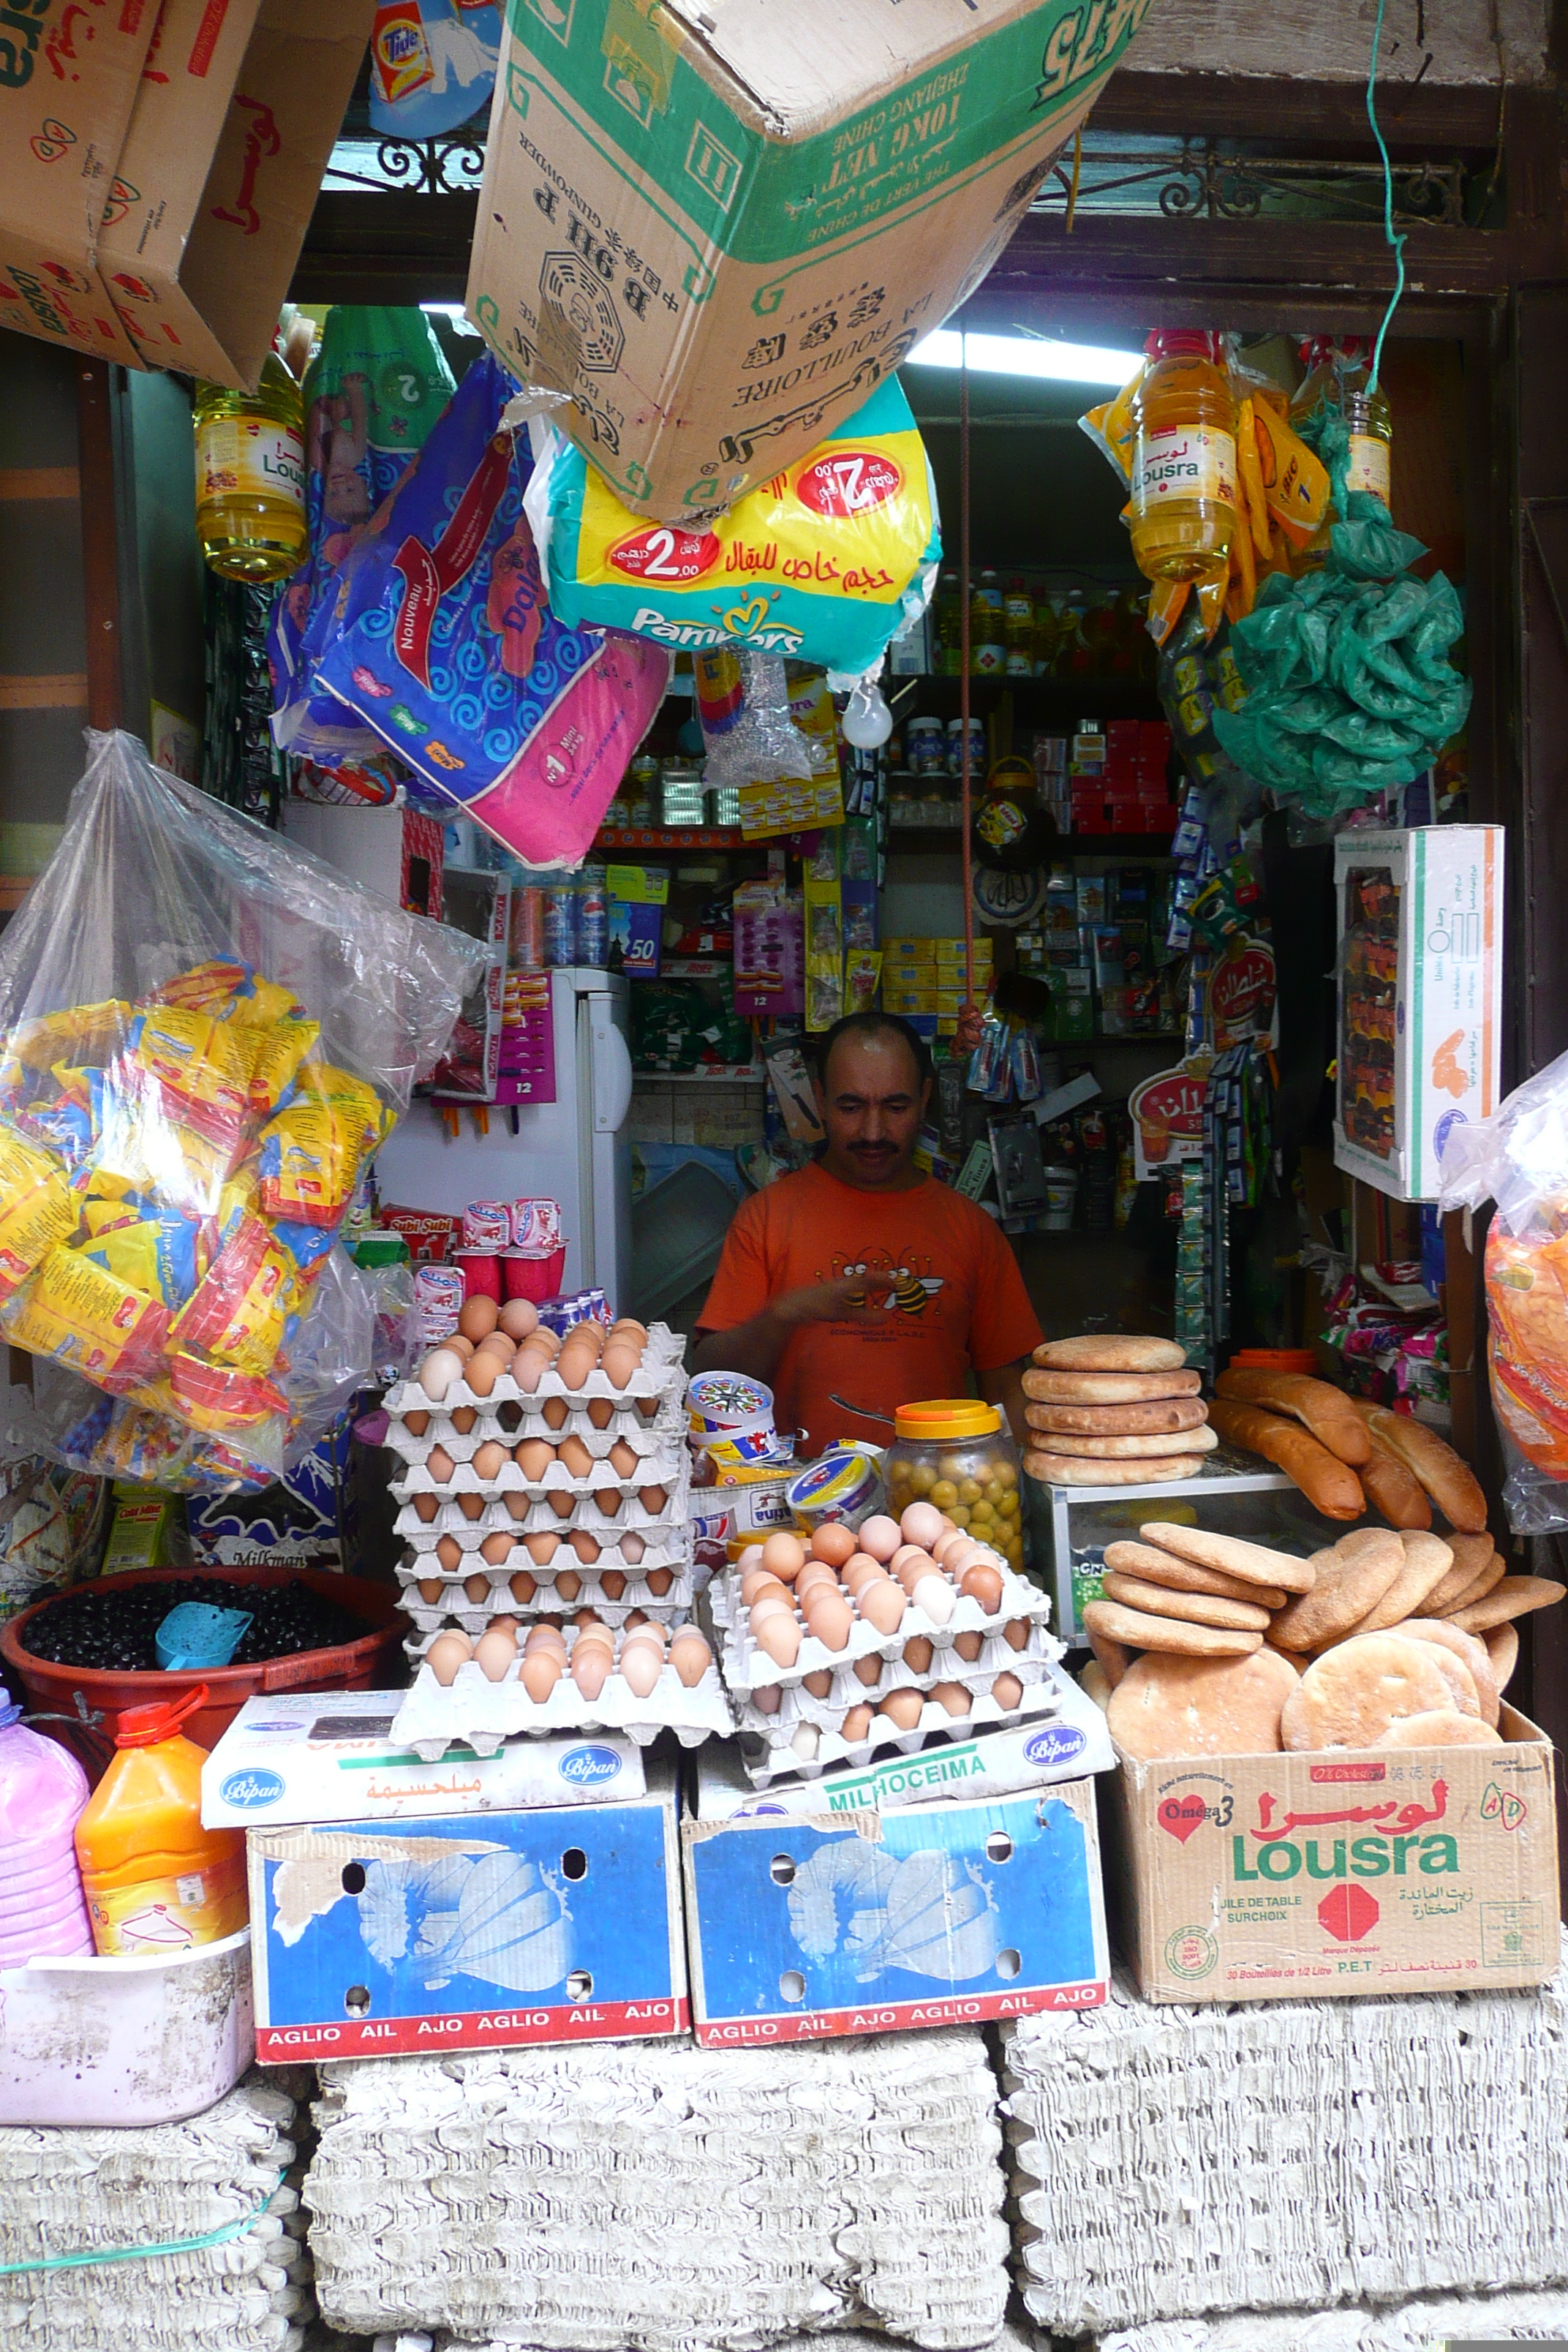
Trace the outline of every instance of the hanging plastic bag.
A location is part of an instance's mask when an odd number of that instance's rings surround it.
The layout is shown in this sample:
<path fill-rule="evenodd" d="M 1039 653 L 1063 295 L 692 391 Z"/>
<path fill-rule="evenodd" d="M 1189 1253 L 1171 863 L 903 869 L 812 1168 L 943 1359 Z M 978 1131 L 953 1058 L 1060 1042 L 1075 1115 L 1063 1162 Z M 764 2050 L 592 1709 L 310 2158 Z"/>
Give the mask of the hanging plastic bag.
<path fill-rule="evenodd" d="M 370 895 L 301 850 L 155 769 L 132 737 L 94 733 L 60 847 L 0 942 L 0 1329 L 13 1344 L 55 1360 L 100 1391 L 278 1472 L 295 1407 L 290 1381 L 301 1328 L 363 1169 L 445 1046 L 477 958 L 477 944 Z"/>
<path fill-rule="evenodd" d="M 427 320 L 416 307 L 334 306 L 328 311 L 319 349 L 304 378 L 308 556 L 275 601 L 268 635 L 277 741 L 293 754 L 329 768 L 344 779 L 346 798 L 391 800 L 396 788 L 385 765 L 385 747 L 377 732 L 350 719 L 336 698 L 310 688 L 314 663 L 330 620 L 339 569 L 407 471 L 453 394 L 454 380 Z"/>
<path fill-rule="evenodd" d="M 1502 1494 L 1511 1527 L 1521 1535 L 1568 1530 L 1568 1055 L 1563 1055 L 1510 1094 L 1491 1118 L 1451 1127 L 1440 1154 L 1439 1200 L 1442 1210 L 1479 1209 L 1489 1198 L 1496 1203 L 1484 1254 L 1491 1394 L 1509 1469 Z"/>
<path fill-rule="evenodd" d="M 925 449 L 901 387 L 890 377 L 853 416 L 809 454 L 699 529 L 649 524 L 626 508 L 579 450 L 553 427 L 543 427 L 527 501 L 553 606 L 567 620 L 627 631 L 671 647 L 692 650 L 729 646 L 805 659 L 829 670 L 858 677 L 877 667 L 889 640 L 921 617 L 931 596 L 941 555 L 935 488 Z"/>
<path fill-rule="evenodd" d="M 346 564 L 315 671 L 316 682 L 387 742 L 433 793 L 479 822 L 527 866 L 577 866 L 668 688 L 671 656 L 647 642 L 563 625 L 547 601 L 522 499 L 531 467 L 527 435 L 500 423 L 516 384 L 488 352 L 472 364 L 411 473 Z"/>
<path fill-rule="evenodd" d="M 495 79 L 501 31 L 500 9 L 467 0 L 381 0 L 371 34 L 370 126 L 374 135 L 413 141 L 434 139 L 457 130 L 489 103 Z"/>

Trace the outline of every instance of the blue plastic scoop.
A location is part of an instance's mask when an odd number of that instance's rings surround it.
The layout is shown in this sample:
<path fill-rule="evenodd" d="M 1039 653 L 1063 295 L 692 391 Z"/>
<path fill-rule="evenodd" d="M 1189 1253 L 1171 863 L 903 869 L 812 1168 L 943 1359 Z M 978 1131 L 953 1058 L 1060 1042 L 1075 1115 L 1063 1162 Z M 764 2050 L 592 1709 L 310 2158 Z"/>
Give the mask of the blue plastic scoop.
<path fill-rule="evenodd" d="M 173 1609 L 156 1630 L 154 1647 L 160 1666 L 168 1671 L 226 1667 L 253 1620 L 251 1612 L 194 1602 L 182 1602 Z"/>

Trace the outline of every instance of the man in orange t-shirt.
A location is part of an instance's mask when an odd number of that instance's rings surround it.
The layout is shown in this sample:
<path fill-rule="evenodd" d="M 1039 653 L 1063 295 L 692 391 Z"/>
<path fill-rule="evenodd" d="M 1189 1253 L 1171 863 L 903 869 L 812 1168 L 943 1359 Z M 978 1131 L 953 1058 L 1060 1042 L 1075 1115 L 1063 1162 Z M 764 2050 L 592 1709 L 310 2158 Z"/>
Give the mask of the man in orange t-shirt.
<path fill-rule="evenodd" d="M 993 1219 L 964 1196 L 918 1172 L 912 1152 L 932 1087 L 929 1053 L 914 1030 L 893 1016 L 869 1013 L 850 1015 L 826 1033 L 816 1091 L 827 1140 L 817 1163 L 778 1180 L 742 1205 L 732 1222 L 699 1327 L 694 1368 L 734 1370 L 773 1386 L 777 1427 L 796 1432 L 798 1452 L 810 1456 L 841 1435 L 887 1443 L 900 1405 L 968 1393 L 971 1372 L 982 1397 L 1000 1405 L 1023 1436 L 1021 1369 L 1042 1335 L 1010 1248 Z"/>

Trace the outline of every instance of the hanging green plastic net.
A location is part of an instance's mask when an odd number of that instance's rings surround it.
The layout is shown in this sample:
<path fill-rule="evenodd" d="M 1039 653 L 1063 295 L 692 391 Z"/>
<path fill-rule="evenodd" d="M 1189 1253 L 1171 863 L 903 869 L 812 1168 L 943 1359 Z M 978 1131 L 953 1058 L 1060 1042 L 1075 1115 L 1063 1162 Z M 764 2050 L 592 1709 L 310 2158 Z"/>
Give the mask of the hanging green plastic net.
<path fill-rule="evenodd" d="M 1247 696 L 1237 710 L 1215 709 L 1214 730 L 1224 751 L 1245 772 L 1319 819 L 1332 818 L 1418 776 L 1467 719 L 1472 688 L 1447 657 L 1465 627 L 1459 594 L 1442 572 L 1422 582 L 1410 568 L 1428 551 L 1413 536 L 1396 530 L 1379 498 L 1347 488 L 1349 437 L 1342 417 L 1330 413 L 1321 428 L 1319 451 L 1329 469 L 1337 514 L 1323 567 L 1293 579 L 1276 573 L 1262 587 L 1252 613 L 1233 624 L 1229 642 Z"/>

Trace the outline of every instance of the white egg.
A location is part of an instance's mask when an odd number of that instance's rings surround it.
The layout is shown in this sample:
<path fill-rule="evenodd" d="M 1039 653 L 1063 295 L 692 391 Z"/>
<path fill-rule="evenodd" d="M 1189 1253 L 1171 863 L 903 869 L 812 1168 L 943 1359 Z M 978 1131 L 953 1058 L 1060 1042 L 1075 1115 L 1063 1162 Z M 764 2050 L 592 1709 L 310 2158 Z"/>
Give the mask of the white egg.
<path fill-rule="evenodd" d="M 437 1347 L 427 1354 L 420 1366 L 419 1378 L 422 1390 L 433 1402 L 442 1402 L 454 1382 L 462 1376 L 463 1360 L 455 1350 Z"/>

